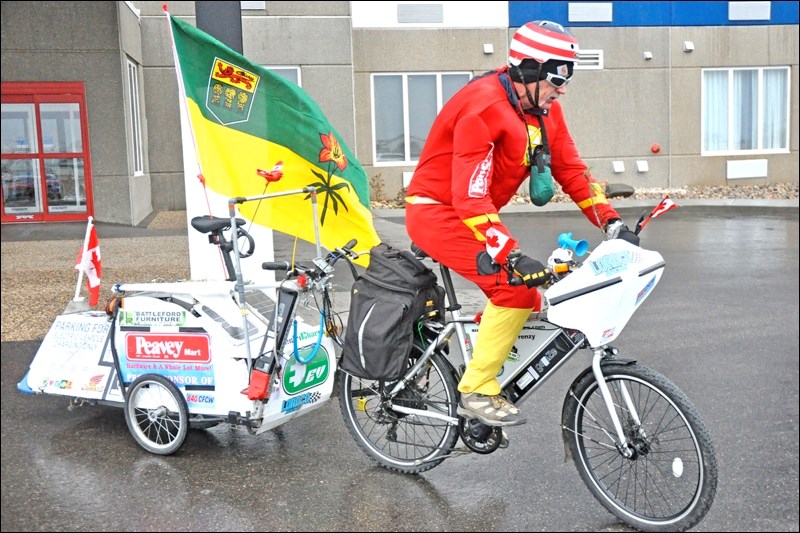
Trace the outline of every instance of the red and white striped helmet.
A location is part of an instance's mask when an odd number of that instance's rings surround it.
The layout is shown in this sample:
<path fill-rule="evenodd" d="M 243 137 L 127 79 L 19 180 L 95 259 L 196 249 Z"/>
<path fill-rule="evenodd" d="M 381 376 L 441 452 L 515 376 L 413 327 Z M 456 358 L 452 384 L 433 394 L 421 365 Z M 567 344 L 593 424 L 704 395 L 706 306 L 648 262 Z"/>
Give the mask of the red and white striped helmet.
<path fill-rule="evenodd" d="M 548 21 L 533 21 L 526 24 L 518 29 L 511 40 L 509 56 L 509 64 L 516 67 L 525 59 L 533 59 L 540 63 L 553 59 L 574 62 L 578 61 L 579 46 L 575 37 L 560 24 Z"/>

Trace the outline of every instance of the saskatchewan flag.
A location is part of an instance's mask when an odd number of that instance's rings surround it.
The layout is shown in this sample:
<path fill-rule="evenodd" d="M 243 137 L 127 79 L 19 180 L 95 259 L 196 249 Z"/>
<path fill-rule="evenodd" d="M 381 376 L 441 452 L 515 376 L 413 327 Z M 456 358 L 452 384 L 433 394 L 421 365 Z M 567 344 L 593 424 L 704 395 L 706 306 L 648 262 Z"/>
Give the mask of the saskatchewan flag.
<path fill-rule="evenodd" d="M 357 250 L 366 250 L 381 242 L 372 224 L 367 174 L 313 100 L 297 85 L 252 62 L 206 33 L 166 13 L 170 22 L 178 81 L 190 121 L 197 161 L 206 188 L 227 198 L 262 195 L 269 184 L 269 195 L 314 186 L 317 191 L 318 207 L 317 211 L 321 244 L 329 249 L 342 246 L 352 239 L 358 240 Z M 316 243 L 310 194 L 293 194 L 239 204 L 239 215 L 257 224 L 311 242 Z M 283 172 L 281 179 L 268 184 L 264 177 L 277 168 Z"/>

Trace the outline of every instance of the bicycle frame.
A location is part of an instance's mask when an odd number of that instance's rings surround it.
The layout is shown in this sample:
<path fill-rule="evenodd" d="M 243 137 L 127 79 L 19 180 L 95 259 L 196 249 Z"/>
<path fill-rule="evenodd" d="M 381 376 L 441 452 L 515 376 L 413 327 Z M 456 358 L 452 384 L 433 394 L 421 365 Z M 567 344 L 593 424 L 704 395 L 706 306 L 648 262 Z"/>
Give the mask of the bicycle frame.
<path fill-rule="evenodd" d="M 585 242 L 559 238 L 559 246 L 547 261 L 552 278 L 543 290 L 543 311 L 530 314 L 496 376 L 505 399 L 518 403 L 527 399 L 580 348 L 591 353 L 591 364 L 575 376 L 563 400 L 560 425 L 566 460 L 572 458 L 580 476 L 594 497 L 615 517 L 642 531 L 684 531 L 702 520 L 713 501 L 717 480 L 716 460 L 709 432 L 688 398 L 668 378 L 634 360 L 618 358 L 616 348 L 611 346 L 641 303 L 649 296 L 663 274 L 664 260 L 658 252 L 641 248 L 621 239 L 605 239 L 580 263 L 572 259 L 573 252 L 580 256 L 589 250 Z M 474 315 L 462 314 L 448 269 L 440 264 L 440 284 L 444 286 L 449 312 L 445 317 L 423 318 L 417 321 L 406 373 L 398 380 L 389 381 L 339 372 L 339 402 L 346 426 L 360 448 L 380 466 L 403 473 L 419 474 L 463 453 L 489 454 L 510 445 L 504 426 L 516 424 L 492 424 L 492 419 L 459 406 L 458 381 L 472 359 L 479 326 Z M 521 285 L 514 268 L 505 264 L 509 285 Z M 458 337 L 459 355 L 447 342 Z M 425 255 L 412 245 L 419 258 Z M 456 447 L 459 438 L 465 448 Z"/>
<path fill-rule="evenodd" d="M 585 335 L 580 331 L 563 328 L 547 320 L 547 311 L 532 313 L 528 321 L 524 324 L 511 353 L 498 374 L 498 378 L 502 391 L 510 401 L 518 404 L 526 400 L 560 367 L 581 348 L 590 348 L 592 352 L 591 369 L 598 383 L 616 433 L 615 443 L 622 454 L 628 457 L 633 453 L 630 440 L 626 435 L 614 406 L 614 401 L 603 376 L 603 365 L 617 354 L 615 349 L 607 345 L 591 347 Z M 413 376 L 419 372 L 437 349 L 456 335 L 463 363 L 460 374 L 472 358 L 472 348 L 478 329 L 475 314 L 463 315 L 455 291 L 450 271 L 445 265 L 439 264 L 440 276 L 449 304 L 447 308 L 451 317 L 440 329 L 436 337 L 427 347 L 406 375 Z M 400 413 L 438 419 L 454 425 L 459 423 L 458 418 L 429 410 L 421 410 L 394 404 L 390 407 Z M 639 417 L 627 390 L 623 386 L 622 393 L 628 414 L 638 423 Z M 408 380 L 402 378 L 394 386 L 389 395 L 393 397 L 403 389 Z M 663 268 L 663 261 L 658 267 Z"/>

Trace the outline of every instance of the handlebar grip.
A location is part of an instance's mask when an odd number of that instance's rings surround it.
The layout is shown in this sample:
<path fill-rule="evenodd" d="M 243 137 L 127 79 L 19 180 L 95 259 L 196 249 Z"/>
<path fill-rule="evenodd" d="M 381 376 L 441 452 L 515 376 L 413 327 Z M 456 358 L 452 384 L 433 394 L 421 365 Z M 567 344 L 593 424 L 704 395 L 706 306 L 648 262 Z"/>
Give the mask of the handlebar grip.
<path fill-rule="evenodd" d="M 275 262 L 262 262 L 262 269 L 267 270 L 275 271 L 282 270 L 287 270 L 287 271 L 291 269 L 291 265 L 286 261 L 279 261 Z"/>
<path fill-rule="evenodd" d="M 343 246 L 343 250 L 351 251 L 353 247 L 355 247 L 357 243 L 357 239 L 351 239 L 348 243 Z"/>
<path fill-rule="evenodd" d="M 555 263 L 552 268 L 553 273 L 558 274 L 562 274 L 570 271 L 570 267 L 569 263 Z"/>
<path fill-rule="evenodd" d="M 523 285 L 524 283 L 521 277 L 515 274 L 510 273 L 508 277 L 508 284 L 514 286 Z"/>

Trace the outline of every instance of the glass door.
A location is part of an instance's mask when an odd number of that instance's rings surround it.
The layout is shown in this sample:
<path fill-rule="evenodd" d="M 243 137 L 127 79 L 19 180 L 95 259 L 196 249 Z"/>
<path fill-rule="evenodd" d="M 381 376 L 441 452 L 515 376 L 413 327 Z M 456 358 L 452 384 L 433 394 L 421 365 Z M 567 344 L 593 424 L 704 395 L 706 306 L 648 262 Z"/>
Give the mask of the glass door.
<path fill-rule="evenodd" d="M 73 89 L 62 86 L 71 84 L 26 84 L 29 94 L 9 94 L 7 84 L 3 84 L 2 119 L 2 222 L 9 222 L 71 220 L 85 220 L 92 211 L 89 181 L 85 107 L 83 95 L 75 95 Z M 55 94 L 60 86 L 65 94 Z"/>

